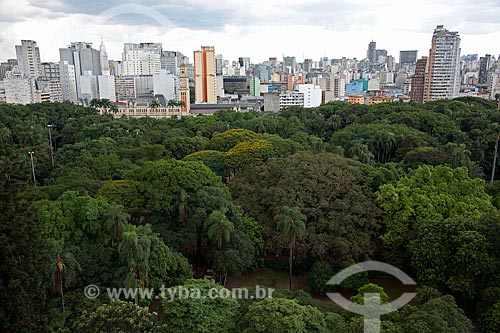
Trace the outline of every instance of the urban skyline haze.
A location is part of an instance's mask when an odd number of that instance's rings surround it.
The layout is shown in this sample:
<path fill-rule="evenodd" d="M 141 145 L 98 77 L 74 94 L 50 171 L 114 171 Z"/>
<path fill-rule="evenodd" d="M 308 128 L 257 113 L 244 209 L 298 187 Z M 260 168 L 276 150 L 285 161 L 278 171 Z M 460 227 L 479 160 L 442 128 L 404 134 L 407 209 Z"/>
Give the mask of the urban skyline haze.
<path fill-rule="evenodd" d="M 208 0 L 164 1 L 160 2 L 148 0 L 139 2 L 111 0 L 104 3 L 96 0 L 81 2 L 72 0 L 28 1 L 0 0 L 0 59 L 15 58 L 14 46 L 22 39 L 36 40 L 40 49 L 42 61 L 59 61 L 58 50 L 74 41 L 92 42 L 97 47 L 102 36 L 108 49 L 109 59 L 120 60 L 124 42 L 159 42 L 167 49 L 178 50 L 189 56 L 202 45 L 214 45 L 218 54 L 223 54 L 226 59 L 236 60 L 242 56 L 249 57 L 255 64 L 271 57 L 296 56 L 298 61 L 308 58 L 317 60 L 321 57 L 338 58 L 344 57 L 362 59 L 366 57 L 366 45 L 372 40 L 377 41 L 377 48 L 384 50 L 399 59 L 399 50 L 418 50 L 418 57 L 429 55 L 431 33 L 437 24 L 444 24 L 450 31 L 459 31 L 462 41 L 460 54 L 492 54 L 497 56 L 500 50 L 500 2 L 481 0 L 472 2 L 461 0 L 420 1 L 416 2 L 382 0 L 375 2 L 361 0 L 354 2 L 340 1 L 313 0 L 306 2 L 294 0 L 285 2 L 276 0 L 256 1 L 245 0 L 236 2 Z"/>

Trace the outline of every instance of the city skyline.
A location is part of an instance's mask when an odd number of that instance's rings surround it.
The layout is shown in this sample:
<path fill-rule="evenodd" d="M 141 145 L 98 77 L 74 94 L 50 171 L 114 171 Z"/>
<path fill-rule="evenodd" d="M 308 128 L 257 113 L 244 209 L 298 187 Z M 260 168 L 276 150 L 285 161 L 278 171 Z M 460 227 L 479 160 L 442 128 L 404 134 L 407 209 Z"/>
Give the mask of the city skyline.
<path fill-rule="evenodd" d="M 14 46 L 21 40 L 36 40 L 41 54 L 42 61 L 59 61 L 58 50 L 75 41 L 91 42 L 98 48 L 102 37 L 106 45 L 109 59 L 120 60 L 124 43 L 157 42 L 163 44 L 164 49 L 177 50 L 189 56 L 202 45 L 214 45 L 218 54 L 222 54 L 225 59 L 236 60 L 240 57 L 250 57 L 252 63 L 259 63 L 271 57 L 295 56 L 300 63 L 306 58 L 317 60 L 321 57 L 339 58 L 344 57 L 362 59 L 366 57 L 367 44 L 373 39 L 377 44 L 377 48 L 386 50 L 398 60 L 400 50 L 418 50 L 418 57 L 427 56 L 429 52 L 432 32 L 436 25 L 443 24 L 451 31 L 458 31 L 461 36 L 461 55 L 472 54 L 491 54 L 497 57 L 500 52 L 500 46 L 494 42 L 500 40 L 500 4 L 489 1 L 477 1 L 471 4 L 465 1 L 424 1 L 412 7 L 404 6 L 393 8 L 390 1 L 382 1 L 375 4 L 364 0 L 353 3 L 314 0 L 304 4 L 299 1 L 289 1 L 286 6 L 275 0 L 231 3 L 193 0 L 182 1 L 165 1 L 160 4 L 147 0 L 140 3 L 124 3 L 112 0 L 103 4 L 97 1 L 81 3 L 70 1 L 63 3 L 56 0 L 41 3 L 25 0 L 0 0 L 1 6 L 7 14 L 0 14 L 0 59 L 15 58 Z"/>

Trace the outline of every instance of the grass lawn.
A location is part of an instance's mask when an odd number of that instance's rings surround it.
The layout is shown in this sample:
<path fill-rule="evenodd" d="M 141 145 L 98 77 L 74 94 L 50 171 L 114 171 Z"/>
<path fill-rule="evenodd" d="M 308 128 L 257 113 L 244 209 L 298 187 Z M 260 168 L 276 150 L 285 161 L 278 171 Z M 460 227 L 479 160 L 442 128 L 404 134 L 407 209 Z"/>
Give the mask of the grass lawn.
<path fill-rule="evenodd" d="M 265 268 L 262 268 L 253 272 L 247 272 L 239 276 L 228 276 L 226 283 L 226 288 L 231 289 L 231 288 L 254 287 L 257 285 L 278 289 L 288 289 L 289 285 L 289 276 L 287 272 L 278 271 Z M 306 275 L 295 276 L 294 274 L 292 282 L 294 290 L 302 290 L 307 288 Z"/>

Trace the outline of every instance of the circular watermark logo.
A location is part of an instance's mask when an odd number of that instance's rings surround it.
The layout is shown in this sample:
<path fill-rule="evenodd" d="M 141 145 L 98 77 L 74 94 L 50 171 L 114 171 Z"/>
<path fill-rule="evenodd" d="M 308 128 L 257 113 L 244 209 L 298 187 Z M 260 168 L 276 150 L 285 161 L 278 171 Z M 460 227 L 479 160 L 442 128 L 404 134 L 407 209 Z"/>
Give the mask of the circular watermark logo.
<path fill-rule="evenodd" d="M 84 293 L 87 298 L 91 299 L 95 299 L 99 296 L 100 292 L 100 290 L 98 286 L 92 284 L 87 286 L 84 289 Z"/>
<path fill-rule="evenodd" d="M 416 295 L 416 293 L 404 293 L 397 299 L 387 304 L 382 304 L 380 293 L 364 293 L 364 304 L 357 304 L 348 300 L 339 293 L 327 293 L 328 297 L 337 304 L 346 310 L 364 316 L 364 333 L 377 333 L 381 332 L 381 323 L 380 316 L 393 312 L 409 303 Z M 350 266 L 343 270 L 330 279 L 326 285 L 339 285 L 347 278 L 358 273 L 370 271 L 377 271 L 386 273 L 395 277 L 405 285 L 416 285 L 415 281 L 405 273 L 399 269 L 391 265 L 376 261 L 367 261 Z"/>

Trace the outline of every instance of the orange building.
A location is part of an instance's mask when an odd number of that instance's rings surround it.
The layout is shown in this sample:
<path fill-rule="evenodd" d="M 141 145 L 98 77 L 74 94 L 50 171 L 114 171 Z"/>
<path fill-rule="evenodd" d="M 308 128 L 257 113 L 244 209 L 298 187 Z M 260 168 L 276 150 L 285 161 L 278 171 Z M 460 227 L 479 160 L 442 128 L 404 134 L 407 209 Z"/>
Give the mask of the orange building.
<path fill-rule="evenodd" d="M 195 103 L 204 103 L 213 104 L 217 103 L 216 86 L 216 72 L 215 51 L 213 46 L 202 46 L 200 51 L 194 51 L 195 97 Z"/>
<path fill-rule="evenodd" d="M 364 105 L 365 103 L 365 97 L 362 95 L 349 95 L 348 98 L 348 103 L 353 104 L 360 104 Z"/>

